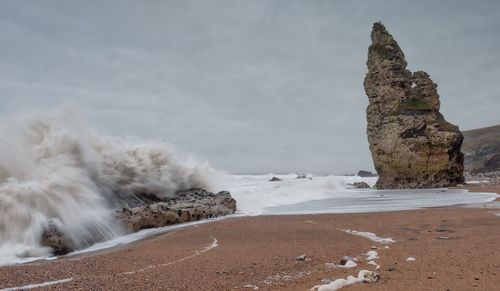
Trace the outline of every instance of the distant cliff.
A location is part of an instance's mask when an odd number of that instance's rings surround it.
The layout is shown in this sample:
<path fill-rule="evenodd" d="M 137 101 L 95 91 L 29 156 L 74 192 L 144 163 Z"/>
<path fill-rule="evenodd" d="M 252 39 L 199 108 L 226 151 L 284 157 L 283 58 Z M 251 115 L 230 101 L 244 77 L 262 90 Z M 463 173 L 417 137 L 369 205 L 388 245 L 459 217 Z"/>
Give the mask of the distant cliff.
<path fill-rule="evenodd" d="M 380 189 L 389 188 L 423 188 L 444 187 L 463 183 L 463 155 L 460 151 L 463 137 L 457 126 L 447 122 L 439 111 L 440 107 L 439 97 L 436 84 L 432 81 L 427 73 L 422 71 L 412 72 L 406 69 L 407 63 L 403 52 L 392 36 L 381 23 L 374 23 L 371 35 L 372 42 L 369 48 L 367 65 L 368 69 L 364 82 L 364 88 L 369 100 L 369 104 L 367 108 L 367 133 L 375 168 L 379 176 L 376 187 Z"/>
<path fill-rule="evenodd" d="M 462 147 L 462 151 L 465 156 L 465 168 L 468 173 L 487 172 L 500 170 L 500 125 L 492 126 L 463 132 L 464 136 L 464 141 Z"/>

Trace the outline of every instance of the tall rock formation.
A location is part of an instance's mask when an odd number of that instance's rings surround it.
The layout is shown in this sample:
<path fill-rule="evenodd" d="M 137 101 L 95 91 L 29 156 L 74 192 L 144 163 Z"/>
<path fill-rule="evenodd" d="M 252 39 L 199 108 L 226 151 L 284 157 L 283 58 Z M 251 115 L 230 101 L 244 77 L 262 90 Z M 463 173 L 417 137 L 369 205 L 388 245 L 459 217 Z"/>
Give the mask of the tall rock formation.
<path fill-rule="evenodd" d="M 404 54 L 397 43 L 381 23 L 374 23 L 371 35 L 372 43 L 369 48 L 367 65 L 368 69 L 364 82 L 365 91 L 369 99 L 369 104 L 367 108 L 367 133 L 374 164 L 379 176 L 376 187 L 380 189 L 423 188 L 442 187 L 464 183 L 463 168 L 463 155 L 460 151 L 463 137 L 457 126 L 448 123 L 439 112 L 440 104 L 436 85 L 424 71 L 418 71 L 413 73 L 406 69 L 407 64 Z"/>

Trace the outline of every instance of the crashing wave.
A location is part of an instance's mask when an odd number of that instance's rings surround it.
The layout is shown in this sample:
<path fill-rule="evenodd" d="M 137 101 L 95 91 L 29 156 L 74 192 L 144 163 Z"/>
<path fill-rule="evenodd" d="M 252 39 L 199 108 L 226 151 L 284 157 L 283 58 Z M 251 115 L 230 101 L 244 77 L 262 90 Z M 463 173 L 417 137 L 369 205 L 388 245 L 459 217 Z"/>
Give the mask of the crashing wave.
<path fill-rule="evenodd" d="M 178 160 L 166 144 L 159 142 L 141 143 L 99 135 L 80 125 L 73 125 L 57 115 L 32 119 L 22 122 L 4 122 L 0 135 L 0 264 L 13 261 L 16 257 L 39 256 L 46 255 L 51 251 L 42 245 L 41 238 L 44 231 L 50 227 L 54 227 L 63 232 L 76 248 L 81 248 L 98 241 L 106 240 L 124 233 L 113 214 L 114 209 L 140 200 L 142 195 L 153 194 L 160 198 L 172 197 L 179 190 L 194 188 L 210 188 L 208 181 L 212 169 L 205 163 Z"/>

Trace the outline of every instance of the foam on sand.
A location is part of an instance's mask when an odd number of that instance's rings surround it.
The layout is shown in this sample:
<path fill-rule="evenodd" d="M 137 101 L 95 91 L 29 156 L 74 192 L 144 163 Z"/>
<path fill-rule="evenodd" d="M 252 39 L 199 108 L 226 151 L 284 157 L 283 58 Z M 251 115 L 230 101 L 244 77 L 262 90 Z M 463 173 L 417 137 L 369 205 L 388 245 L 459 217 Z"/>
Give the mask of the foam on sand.
<path fill-rule="evenodd" d="M 375 274 L 371 271 L 365 270 L 360 270 L 357 277 L 352 276 L 348 276 L 346 279 L 340 278 L 342 279 L 337 279 L 327 284 L 313 286 L 310 290 L 327 291 L 335 291 L 349 285 L 370 281 L 372 280 L 372 276 Z"/>
<path fill-rule="evenodd" d="M 378 253 L 376 251 L 372 250 L 371 250 L 366 253 L 367 258 L 366 260 L 370 261 L 376 259 L 380 258 L 378 257 Z"/>
<path fill-rule="evenodd" d="M 65 283 L 69 282 L 73 280 L 73 278 L 68 278 L 64 279 L 52 281 L 49 281 L 41 283 L 35 284 L 30 284 L 17 287 L 12 287 L 8 288 L 0 289 L 0 291 L 8 291 L 21 290 L 25 290 L 37 288 L 47 287 L 51 286 Z"/>
<path fill-rule="evenodd" d="M 348 229 L 342 231 L 354 235 L 360 236 L 368 239 L 375 242 L 382 244 L 388 244 L 393 243 L 396 241 L 391 238 L 385 238 L 379 237 L 375 234 L 370 232 L 362 232 L 354 230 Z"/>
<path fill-rule="evenodd" d="M 357 266 L 357 263 L 353 260 L 349 260 L 344 264 L 346 265 L 337 265 L 337 267 L 342 268 L 352 268 Z"/>
<path fill-rule="evenodd" d="M 154 268 L 169 266 L 175 264 L 182 262 L 200 255 L 217 247 L 218 247 L 218 241 L 215 237 L 211 236 L 212 240 L 213 240 L 211 244 L 205 247 L 200 250 L 195 251 L 192 255 L 187 256 L 174 261 L 164 263 L 155 265 L 151 265 L 146 267 L 130 271 L 121 273 L 118 275 L 130 275 L 143 272 Z"/>

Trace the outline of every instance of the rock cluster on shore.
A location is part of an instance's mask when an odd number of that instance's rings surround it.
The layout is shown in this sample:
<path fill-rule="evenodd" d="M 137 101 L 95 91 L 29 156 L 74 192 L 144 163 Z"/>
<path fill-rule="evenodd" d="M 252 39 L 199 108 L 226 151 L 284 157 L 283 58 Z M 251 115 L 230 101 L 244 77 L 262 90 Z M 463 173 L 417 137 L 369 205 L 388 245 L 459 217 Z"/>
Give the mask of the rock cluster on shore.
<path fill-rule="evenodd" d="M 142 204 L 130 207 L 126 207 L 116 211 L 115 216 L 122 225 L 130 232 L 135 232 L 142 229 L 151 228 L 192 221 L 196 221 L 209 218 L 233 214 L 236 210 L 236 202 L 227 191 L 222 191 L 216 194 L 210 192 L 202 189 L 189 189 L 191 190 L 181 191 L 173 198 L 163 199 L 159 198 L 154 195 L 140 196 Z M 54 225 L 51 225 L 43 232 L 41 240 L 42 245 L 52 248 L 54 255 L 63 255 L 72 251 L 76 248 L 68 237 Z M 96 241 L 101 240 L 96 237 Z"/>
<path fill-rule="evenodd" d="M 375 23 L 371 35 L 372 43 L 369 48 L 367 65 L 368 69 L 364 82 L 365 91 L 369 99 L 369 104 L 367 110 L 367 133 L 374 164 L 379 176 L 376 187 L 380 189 L 389 188 L 421 188 L 442 187 L 464 183 L 463 168 L 463 155 L 460 151 L 463 137 L 457 126 L 446 121 L 439 111 L 440 103 L 436 85 L 424 71 L 418 71 L 413 73 L 406 69 L 407 64 L 404 54 L 397 43 L 381 23 Z"/>

